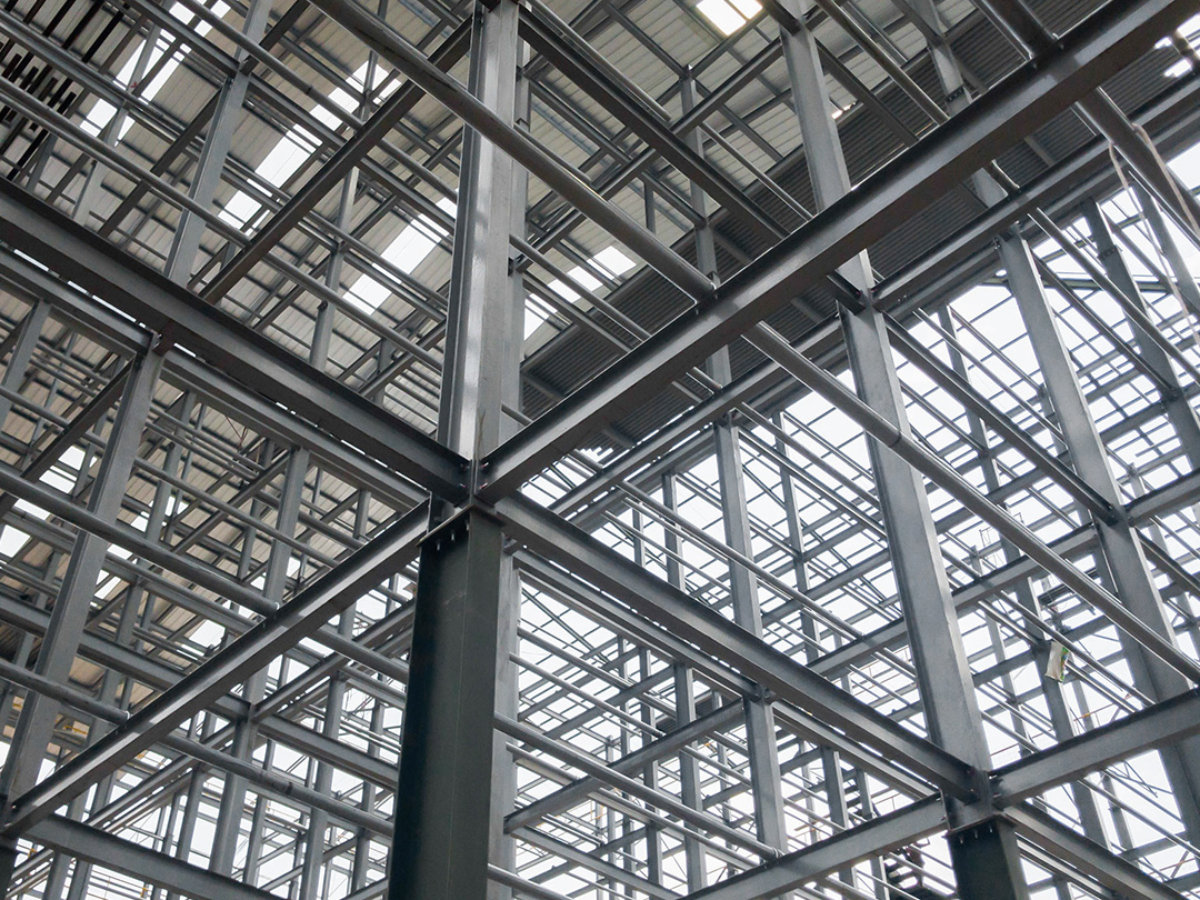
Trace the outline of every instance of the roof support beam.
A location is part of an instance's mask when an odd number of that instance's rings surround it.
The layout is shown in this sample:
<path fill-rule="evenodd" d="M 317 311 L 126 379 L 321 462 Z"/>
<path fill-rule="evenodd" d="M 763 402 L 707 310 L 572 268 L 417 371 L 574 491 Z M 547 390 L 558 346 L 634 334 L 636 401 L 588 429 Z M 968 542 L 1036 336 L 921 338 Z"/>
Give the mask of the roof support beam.
<path fill-rule="evenodd" d="M 188 348 L 236 380 L 283 405 L 443 497 L 457 500 L 464 494 L 464 461 L 412 426 L 382 410 L 221 311 L 217 310 L 7 181 L 0 188 L 0 239 L 42 264 L 62 278 L 73 281 L 163 335 L 163 339 Z"/>
<path fill-rule="evenodd" d="M 813 284 L 963 180 L 1017 140 L 1042 125 L 1153 46 L 1157 39 L 1188 17 L 1188 5 L 1166 0 L 1142 0 L 1132 3 L 1110 3 L 1063 38 L 1057 52 L 1024 67 L 888 164 L 666 327 L 485 459 L 484 496 L 493 499 L 507 494 L 588 436 L 656 394 L 661 387 Z"/>

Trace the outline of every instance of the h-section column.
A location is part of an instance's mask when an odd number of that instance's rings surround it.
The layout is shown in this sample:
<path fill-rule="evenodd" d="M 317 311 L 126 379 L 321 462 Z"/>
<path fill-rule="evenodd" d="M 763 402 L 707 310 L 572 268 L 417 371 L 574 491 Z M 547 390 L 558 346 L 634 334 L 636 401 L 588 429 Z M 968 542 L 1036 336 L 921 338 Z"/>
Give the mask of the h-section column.
<path fill-rule="evenodd" d="M 493 720 L 496 690 L 498 638 L 503 579 L 503 536 L 497 519 L 473 504 L 453 515 L 435 509 L 431 532 L 421 550 L 388 894 L 389 900 L 483 900 L 488 890 L 487 869 L 492 819 L 505 811 L 492 808 Z M 509 233 L 512 211 L 514 166 L 509 157 L 468 127 L 465 131 L 439 424 L 439 440 L 466 458 L 477 459 L 497 446 L 502 434 L 503 399 L 512 383 L 513 343 L 520 336 L 520 318 L 508 274 Z M 470 86 L 474 95 L 510 124 L 513 120 L 518 50 L 518 6 L 511 0 L 501 0 L 491 8 L 481 2 L 475 5 L 472 38 Z"/>
<path fill-rule="evenodd" d="M 921 478 L 907 463 L 871 442 L 870 453 L 930 738 L 980 772 L 979 799 L 973 806 L 947 799 L 951 856 L 962 900 L 1023 900 L 1028 896 L 1012 827 L 992 813 L 984 774 L 990 767 L 990 756 L 926 493 Z M 782 41 L 816 203 L 822 210 L 847 193 L 850 183 L 813 34 L 806 24 L 807 5 L 794 11 L 800 27 L 794 33 L 783 30 Z M 838 271 L 864 295 L 862 311 L 843 309 L 842 322 L 847 349 L 860 397 L 906 435 L 908 425 L 884 319 L 870 304 L 874 279 L 865 250 L 842 266 Z"/>

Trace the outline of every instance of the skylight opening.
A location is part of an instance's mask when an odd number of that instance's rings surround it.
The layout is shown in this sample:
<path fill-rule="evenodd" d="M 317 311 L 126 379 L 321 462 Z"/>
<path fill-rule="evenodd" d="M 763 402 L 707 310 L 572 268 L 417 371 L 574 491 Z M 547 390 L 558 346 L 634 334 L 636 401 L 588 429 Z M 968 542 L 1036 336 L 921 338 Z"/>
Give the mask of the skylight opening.
<path fill-rule="evenodd" d="M 1175 30 L 1174 36 L 1187 43 L 1194 50 L 1200 50 L 1200 15 L 1196 15 L 1187 20 Z M 1190 59 L 1184 58 L 1175 62 L 1164 71 L 1164 75 L 1169 78 L 1179 78 L 1191 71 L 1193 66 Z M 1173 47 L 1174 43 L 1171 37 L 1164 37 L 1155 44 L 1155 49 L 1169 49 Z"/>
<path fill-rule="evenodd" d="M 277 189 L 287 182 L 312 154 L 319 141 L 309 130 L 297 125 L 288 131 L 255 169 L 256 175 Z M 218 214 L 221 219 L 242 230 L 262 208 L 262 203 L 246 191 L 239 190 Z M 353 113 L 359 105 L 369 62 L 364 62 L 347 80 L 345 85 L 337 87 L 328 95 L 328 99 L 348 113 Z M 323 106 L 317 106 L 312 109 L 313 116 L 332 130 L 341 125 L 340 118 Z M 381 94 L 385 96 L 398 87 L 398 81 L 394 81 Z M 376 83 L 382 78 L 381 70 L 377 67 L 375 79 Z"/>
<path fill-rule="evenodd" d="M 311 156 L 312 146 L 300 142 L 301 138 L 308 133 L 294 126 L 271 150 L 255 170 L 257 175 L 274 187 L 281 187 L 303 164 Z M 263 205 L 246 191 L 238 191 L 219 213 L 219 217 L 238 228 L 244 228 Z"/>
<path fill-rule="evenodd" d="M 615 278 L 626 273 L 634 267 L 634 262 L 614 245 L 604 248 L 592 257 L 591 262 L 611 277 Z"/>
<path fill-rule="evenodd" d="M 117 114 L 117 108 L 101 98 L 94 105 L 80 127 L 93 136 L 98 136 Z M 174 56 L 166 62 L 155 76 L 140 89 L 141 98 L 146 102 L 151 102 L 183 61 L 183 52 L 176 52 Z M 197 39 L 202 39 L 213 29 L 209 21 L 201 21 L 179 2 L 172 4 L 169 14 L 193 32 Z M 123 88 L 129 85 L 145 44 L 144 41 L 129 58 L 114 79 L 115 84 Z M 160 34 L 147 62 L 146 71 L 153 69 L 173 42 L 173 37 Z M 210 9 L 218 17 L 224 17 L 229 11 L 229 6 L 219 0 Z M 124 139 L 134 122 L 128 116 L 122 124 L 117 137 L 118 141 Z"/>
<path fill-rule="evenodd" d="M 11 559 L 16 556 L 30 538 L 29 534 L 13 526 L 4 526 L 0 534 L 0 556 Z"/>
<path fill-rule="evenodd" d="M 593 292 L 603 284 L 589 272 L 581 266 L 574 266 L 568 273 L 571 279 L 589 292 Z M 580 299 L 580 295 L 564 281 L 560 279 L 555 279 L 549 283 L 548 287 L 563 298 L 573 303 Z"/>
<path fill-rule="evenodd" d="M 613 280 L 634 268 L 634 262 L 613 244 L 592 256 L 588 264 Z M 528 339 L 552 313 L 543 303 L 530 298 L 533 303 L 532 308 L 527 304 L 524 320 L 524 338 Z M 578 265 L 567 272 L 571 280 L 591 293 L 602 287 L 602 283 L 586 266 Z M 578 292 L 561 279 L 555 279 L 546 286 L 552 291 L 572 303 L 578 302 L 581 298 Z"/>
<path fill-rule="evenodd" d="M 755 0 L 700 0 L 696 9 L 703 15 L 725 36 L 731 35 L 743 27 L 762 10 L 761 4 Z"/>
<path fill-rule="evenodd" d="M 423 213 L 405 227 L 380 255 L 393 266 L 405 274 L 411 274 L 450 232 Z M 391 290 L 372 276 L 364 273 L 347 288 L 345 296 L 352 304 L 366 312 L 373 313 L 391 294 Z M 449 198 L 443 198 L 436 203 L 438 207 L 453 217 L 456 212 L 456 202 Z"/>

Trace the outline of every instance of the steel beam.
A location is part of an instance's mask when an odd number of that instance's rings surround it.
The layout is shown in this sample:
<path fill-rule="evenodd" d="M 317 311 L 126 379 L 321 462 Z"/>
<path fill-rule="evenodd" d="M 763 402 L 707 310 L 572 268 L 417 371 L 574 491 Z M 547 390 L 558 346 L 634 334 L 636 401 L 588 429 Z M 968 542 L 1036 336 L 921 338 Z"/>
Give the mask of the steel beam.
<path fill-rule="evenodd" d="M 29 839 L 99 866 L 120 872 L 132 878 L 195 898 L 228 898 L 232 900 L 268 900 L 274 895 L 181 861 L 171 859 L 137 843 L 119 838 L 98 829 L 55 815 L 40 822 L 29 831 Z"/>
<path fill-rule="evenodd" d="M 957 184 L 1013 143 L 1054 116 L 1144 52 L 1188 15 L 1184 5 L 1167 0 L 1141 0 L 1126 4 L 1108 4 L 1062 39 L 1056 52 L 1018 70 L 962 112 L 858 185 L 855 190 L 814 218 L 708 296 L 485 459 L 484 497 L 492 499 L 512 492 L 551 461 L 574 449 L 581 440 L 653 396 L 667 383 L 796 296 Z"/>
<path fill-rule="evenodd" d="M 202 301 L 8 182 L 0 186 L 0 239 L 17 247 L 61 277 L 77 283 L 164 336 L 164 341 L 187 347 L 231 377 L 295 411 L 299 415 L 448 499 L 462 498 L 465 484 L 465 462 L 425 435 L 302 362 L 287 351 Z"/>
<path fill-rule="evenodd" d="M 1057 785 L 1076 780 L 1088 773 L 1139 753 L 1170 746 L 1200 731 L 1200 690 L 1193 690 L 1122 718 L 1114 722 L 1088 731 L 1045 750 L 993 771 L 991 777 L 997 803 L 1007 806 L 1038 795 Z"/>
<path fill-rule="evenodd" d="M 307 636 L 412 559 L 425 528 L 426 508 L 418 508 L 287 603 L 252 629 L 207 660 L 98 743 L 88 748 L 25 794 L 14 799 L 5 833 L 16 835 L 121 766 L 234 685 Z"/>

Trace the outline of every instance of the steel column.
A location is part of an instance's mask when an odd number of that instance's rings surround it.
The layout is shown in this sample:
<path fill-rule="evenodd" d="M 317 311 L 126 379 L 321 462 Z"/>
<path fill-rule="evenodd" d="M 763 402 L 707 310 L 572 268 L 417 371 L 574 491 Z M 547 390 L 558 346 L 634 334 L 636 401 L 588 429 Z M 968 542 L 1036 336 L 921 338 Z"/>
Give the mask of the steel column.
<path fill-rule="evenodd" d="M 1031 251 L 1022 239 L 1009 235 L 1001 239 L 1000 250 L 1010 288 L 1020 310 L 1069 454 L 1078 473 L 1115 507 L 1123 510 L 1119 490 L 1109 467 L 1107 453 L 1095 425 L 1033 263 Z M 1174 644 L 1174 636 L 1137 535 L 1128 517 L 1122 514 L 1113 521 L 1096 521 L 1099 540 L 1116 595 L 1125 607 L 1163 640 Z M 1179 802 L 1186 829 L 1193 843 L 1200 843 L 1200 742 L 1190 741 L 1163 753 L 1163 759 Z M 1162 701 L 1187 690 L 1190 685 L 1179 673 L 1148 653 L 1130 636 L 1121 631 L 1121 637 L 1136 684 L 1148 696 Z"/>
<path fill-rule="evenodd" d="M 492 722 L 496 704 L 497 661 L 507 639 L 500 641 L 501 593 L 506 592 L 504 616 L 514 630 L 512 578 L 503 579 L 503 533 L 492 514 L 470 506 L 443 523 L 435 509 L 434 528 L 421 547 L 408 689 L 387 900 L 483 900 L 487 895 L 489 849 L 502 827 L 502 789 L 494 790 L 492 766 L 496 751 Z M 517 360 L 512 347 L 521 326 L 508 269 L 509 230 L 513 217 L 513 162 L 487 136 L 469 129 L 464 132 L 464 162 L 460 187 L 438 433 L 442 443 L 471 460 L 497 445 L 502 435 L 506 388 L 516 382 L 506 371 Z M 519 8 L 512 0 L 502 0 L 492 8 L 478 2 L 473 9 L 470 87 L 474 101 L 510 129 L 515 118 Z M 512 680 L 506 665 L 499 671 L 507 686 Z"/>
<path fill-rule="evenodd" d="M 874 442 L 870 442 L 871 460 L 928 730 L 932 739 L 982 773 L 990 768 L 990 758 L 977 701 L 924 484 L 915 469 Z M 794 33 L 781 32 L 796 110 L 804 139 L 806 158 L 818 207 L 825 210 L 850 191 L 850 183 L 812 30 L 802 23 Z M 875 280 L 865 250 L 841 266 L 840 273 L 863 294 L 865 306 L 861 311 L 841 310 L 847 353 L 859 395 L 867 405 L 901 433 L 908 433 L 907 418 L 883 315 L 870 303 Z M 980 859 L 968 859 L 952 850 L 959 838 L 951 837 L 952 859 L 960 893 L 966 900 L 1027 897 L 1014 840 L 972 842 L 993 872 L 988 893 L 978 893 L 972 875 Z M 949 825 L 982 828 L 990 835 L 1004 831 L 996 825 L 976 825 L 977 821 L 993 822 L 985 789 L 979 791 L 978 802 L 960 805 L 950 800 L 947 805 Z"/>

